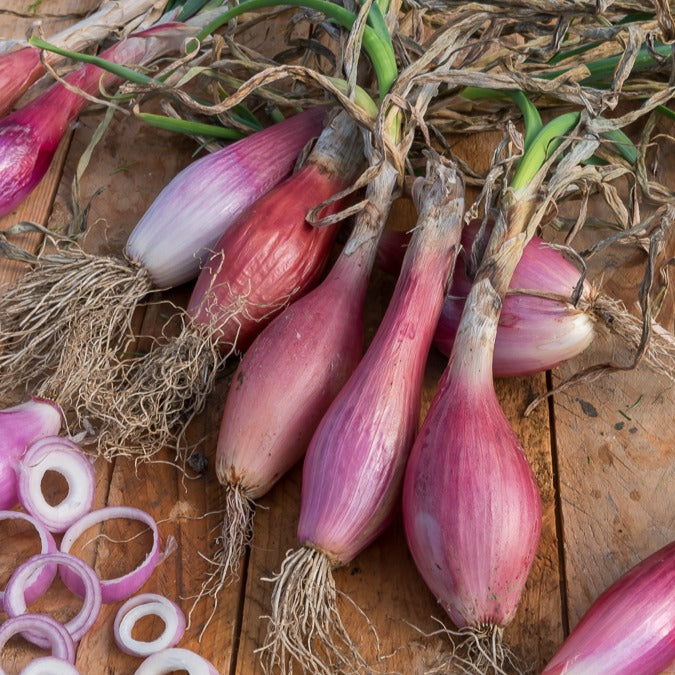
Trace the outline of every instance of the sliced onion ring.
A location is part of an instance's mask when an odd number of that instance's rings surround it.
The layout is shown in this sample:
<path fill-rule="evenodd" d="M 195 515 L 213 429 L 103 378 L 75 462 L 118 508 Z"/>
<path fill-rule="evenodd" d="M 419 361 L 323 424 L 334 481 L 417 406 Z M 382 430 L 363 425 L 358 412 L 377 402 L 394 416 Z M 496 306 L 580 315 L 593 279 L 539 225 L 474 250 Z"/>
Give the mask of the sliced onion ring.
<path fill-rule="evenodd" d="M 65 627 L 50 616 L 43 614 L 24 614 L 6 620 L 0 627 L 0 652 L 10 638 L 20 633 L 24 635 L 28 632 L 35 635 L 39 635 L 43 643 L 42 647 L 51 649 L 52 656 L 70 663 L 75 663 L 75 648 L 73 639 Z"/>
<path fill-rule="evenodd" d="M 102 600 L 105 604 L 118 602 L 126 599 L 138 591 L 147 580 L 160 560 L 160 541 L 157 526 L 153 518 L 147 513 L 139 509 L 131 507 L 106 507 L 87 514 L 68 529 L 63 536 L 60 548 L 61 552 L 69 552 L 72 545 L 85 530 L 94 525 L 110 519 L 121 518 L 141 521 L 149 526 L 153 535 L 153 546 L 143 562 L 132 572 L 117 578 L 101 581 Z M 61 569 L 60 575 L 67 587 L 76 594 L 82 595 L 82 587 L 77 577 L 65 569 Z"/>
<path fill-rule="evenodd" d="M 154 654 L 145 659 L 138 669 L 135 671 L 135 675 L 164 675 L 179 670 L 183 670 L 187 671 L 189 675 L 219 675 L 217 669 L 207 660 L 195 653 L 189 650 L 180 648 L 172 648 Z"/>
<path fill-rule="evenodd" d="M 66 438 L 58 436 L 50 436 L 38 440 L 31 444 L 18 465 L 18 490 L 20 502 L 26 510 L 43 523 L 52 532 L 62 532 L 90 511 L 93 503 L 95 484 L 95 476 L 93 466 L 77 444 Z M 52 506 L 46 500 L 42 491 L 42 481 L 46 471 L 53 471 L 63 476 L 68 485 L 68 494 L 59 504 Z"/>
<path fill-rule="evenodd" d="M 70 662 L 53 657 L 42 657 L 32 661 L 21 671 L 20 675 L 79 675 L 79 672 Z"/>
<path fill-rule="evenodd" d="M 95 622 L 101 609 L 101 593 L 100 580 L 92 568 L 80 559 L 67 553 L 56 552 L 35 555 L 16 569 L 10 578 L 5 591 L 4 610 L 13 618 L 27 613 L 26 600 L 24 592 L 24 588 L 27 582 L 36 571 L 46 565 L 53 564 L 69 569 L 81 579 L 84 590 L 84 603 L 79 613 L 64 626 L 74 641 L 78 641 L 92 626 Z M 49 643 L 44 637 L 33 631 L 23 631 L 22 636 L 39 647 L 46 648 Z"/>
<path fill-rule="evenodd" d="M 114 623 L 114 634 L 115 642 L 122 651 L 130 655 L 144 657 L 176 645 L 182 637 L 185 631 L 185 617 L 180 607 L 165 597 L 157 594 L 147 593 L 132 597 L 119 608 Z M 138 620 L 149 615 L 159 616 L 165 624 L 164 630 L 159 637 L 151 641 L 136 641 L 132 636 L 133 629 Z"/>
<path fill-rule="evenodd" d="M 30 604 L 42 596 L 47 589 L 51 584 L 56 574 L 56 565 L 49 565 L 42 568 L 36 573 L 30 577 L 26 583 L 25 592 L 26 603 Z M 20 519 L 29 522 L 35 529 L 40 537 L 41 549 L 42 554 L 56 552 L 56 545 L 52 536 L 39 521 L 27 514 L 15 511 L 0 511 L 0 520 L 7 519 L 7 520 Z M 4 591 L 0 590 L 0 611 L 4 606 Z"/>

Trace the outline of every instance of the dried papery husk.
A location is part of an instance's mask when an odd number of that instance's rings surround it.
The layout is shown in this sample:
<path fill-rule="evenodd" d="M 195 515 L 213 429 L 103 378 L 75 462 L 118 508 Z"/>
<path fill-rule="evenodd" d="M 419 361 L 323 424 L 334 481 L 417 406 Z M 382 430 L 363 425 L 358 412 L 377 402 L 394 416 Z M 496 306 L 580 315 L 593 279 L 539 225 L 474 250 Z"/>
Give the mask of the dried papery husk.
<path fill-rule="evenodd" d="M 113 390 L 101 391 L 101 396 L 90 404 L 94 415 L 105 426 L 113 425 L 98 442 L 100 451 L 107 455 L 131 454 L 145 459 L 163 446 L 175 448 L 180 462 L 185 459 L 184 433 L 187 425 L 201 411 L 223 365 L 235 350 L 245 348 L 264 327 L 291 301 L 299 297 L 315 283 L 327 259 L 338 226 L 313 227 L 304 219 L 308 211 L 348 186 L 360 166 L 361 139 L 356 127 L 345 113 L 340 113 L 321 136 L 305 165 L 291 177 L 261 198 L 224 233 L 198 279 L 178 336 L 162 341 L 148 353 L 125 362 L 125 378 Z M 327 207 L 327 215 L 339 211 L 341 204 L 337 202 Z M 113 413 L 118 422 L 110 419 Z"/>
<path fill-rule="evenodd" d="M 0 297 L 0 389 L 2 393 L 40 381 L 39 392 L 55 398 L 65 407 L 74 409 L 79 420 L 96 411 L 105 416 L 106 411 L 97 407 L 96 401 L 106 400 L 123 376 L 119 364 L 133 336 L 129 326 L 137 306 L 156 288 L 181 284 L 198 274 L 200 261 L 221 235 L 248 207 L 290 173 L 301 149 L 323 126 L 324 110 L 312 109 L 191 163 L 164 188 L 130 234 L 123 257 L 95 256 L 69 241 L 58 240 L 56 250 L 31 259 L 32 267 Z"/>
<path fill-rule="evenodd" d="M 317 659 L 323 663 L 321 672 L 334 672 L 338 669 L 358 672 L 365 667 L 361 655 L 339 619 L 330 566 L 344 566 L 370 544 L 389 524 L 399 496 L 406 458 L 416 430 L 424 369 L 447 278 L 450 273 L 460 236 L 464 203 L 462 180 L 453 168 L 443 166 L 436 157 L 429 160 L 426 179 L 418 179 L 415 188 L 421 211 L 418 226 L 388 310 L 367 352 L 322 419 L 311 441 L 304 464 L 301 508 L 297 538 L 304 548 L 288 555 L 281 572 L 276 578 L 264 656 L 269 669 L 276 667 L 287 673 L 294 658 L 313 673 Z M 306 574 L 305 561 L 319 562 L 326 571 L 321 583 L 330 583 L 331 592 L 311 587 L 301 577 Z M 311 602 L 313 622 L 304 621 L 304 607 Z M 309 592 L 310 600 L 298 594 Z"/>

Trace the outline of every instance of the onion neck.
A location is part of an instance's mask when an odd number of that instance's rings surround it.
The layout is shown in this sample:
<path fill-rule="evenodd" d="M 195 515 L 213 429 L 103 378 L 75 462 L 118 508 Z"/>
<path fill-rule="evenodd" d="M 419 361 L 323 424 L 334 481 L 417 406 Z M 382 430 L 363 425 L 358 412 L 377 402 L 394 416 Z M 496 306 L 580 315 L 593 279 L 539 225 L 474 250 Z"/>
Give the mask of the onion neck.
<path fill-rule="evenodd" d="M 492 363 L 498 324 L 502 301 L 489 279 L 480 279 L 475 282 L 467 298 L 464 311 L 453 347 L 448 368 L 444 379 L 450 380 L 456 385 L 462 387 L 467 395 L 472 394 L 481 398 L 487 390 L 493 390 L 493 380 Z"/>
<path fill-rule="evenodd" d="M 363 162 L 363 146 L 361 134 L 356 124 L 348 113 L 343 111 L 337 114 L 320 135 L 308 158 L 307 162 L 313 164 L 329 173 L 343 177 L 345 181 L 351 181 L 360 169 Z"/>

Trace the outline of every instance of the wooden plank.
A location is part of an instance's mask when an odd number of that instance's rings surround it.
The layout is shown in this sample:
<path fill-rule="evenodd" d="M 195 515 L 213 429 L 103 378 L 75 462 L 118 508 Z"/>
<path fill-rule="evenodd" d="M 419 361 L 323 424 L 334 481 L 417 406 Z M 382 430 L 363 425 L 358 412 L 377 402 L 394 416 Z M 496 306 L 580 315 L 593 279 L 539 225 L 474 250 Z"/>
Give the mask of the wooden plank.
<path fill-rule="evenodd" d="M 642 364 L 635 371 L 614 373 L 594 382 L 581 384 L 554 397 L 557 448 L 564 533 L 565 570 L 570 628 L 575 626 L 594 599 L 608 586 L 629 568 L 675 538 L 675 524 L 673 502 L 675 430 L 670 422 L 675 416 L 674 384 Z M 634 308 L 646 258 L 645 253 L 632 247 L 617 245 L 591 259 L 589 279 L 604 279 L 604 290 Z M 618 358 L 628 362 L 627 355 L 617 342 L 602 334 L 585 354 L 555 371 L 554 383 L 590 365 Z M 675 185 L 675 160 L 669 140 L 661 140 L 653 146 L 657 155 L 646 164 L 651 171 L 656 167 L 658 180 L 673 189 Z M 675 330 L 675 296 L 671 286 L 658 319 L 671 331 Z M 592 240 L 606 236 L 606 232 L 593 236 L 587 232 L 580 237 L 579 246 L 584 247 Z M 675 239 L 671 226 L 665 257 L 675 255 Z M 597 203 L 592 205 L 591 213 L 607 217 Z M 673 124 L 661 130 L 672 134 Z M 646 212 L 650 206 L 642 203 L 641 208 Z"/>
<path fill-rule="evenodd" d="M 564 527 L 566 579 L 570 628 L 574 627 L 593 600 L 622 573 L 675 537 L 675 525 L 672 492 L 675 476 L 672 451 L 675 446 L 675 430 L 667 421 L 675 417 L 675 399 L 671 382 L 643 365 L 635 371 L 612 374 L 598 382 L 582 384 L 555 396 L 556 433 L 560 471 L 560 486 Z M 603 270 L 609 291 L 629 302 L 639 282 L 637 270 L 628 270 L 625 264 L 615 268 L 616 257 L 613 252 Z M 611 359 L 614 350 L 610 340 L 601 338 L 591 352 L 562 367 L 556 381 L 592 364 Z M 672 315 L 670 303 L 664 316 Z M 643 264 L 643 255 L 634 256 Z"/>

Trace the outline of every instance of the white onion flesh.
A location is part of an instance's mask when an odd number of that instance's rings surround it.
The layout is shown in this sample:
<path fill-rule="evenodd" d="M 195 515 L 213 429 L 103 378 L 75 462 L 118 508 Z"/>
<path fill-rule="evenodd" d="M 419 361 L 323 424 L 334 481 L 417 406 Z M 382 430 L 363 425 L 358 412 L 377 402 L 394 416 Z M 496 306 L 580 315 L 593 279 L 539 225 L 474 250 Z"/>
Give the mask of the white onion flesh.
<path fill-rule="evenodd" d="M 173 646 L 179 642 L 185 632 L 185 618 L 181 609 L 174 603 L 161 595 L 149 593 L 139 595 L 131 598 L 120 607 L 114 622 L 114 634 L 115 642 L 122 651 L 133 656 L 145 657 Z M 146 616 L 157 616 L 162 620 L 165 626 L 161 635 L 152 641 L 140 641 L 133 638 L 132 634 L 134 627 L 139 620 Z"/>
<path fill-rule="evenodd" d="M 95 484 L 94 467 L 78 445 L 66 438 L 55 436 L 41 439 L 30 445 L 18 466 L 19 479 L 18 484 L 19 498 L 25 509 L 41 522 L 52 532 L 63 532 L 90 511 L 94 500 Z M 42 481 L 48 470 L 57 473 L 64 478 L 68 486 L 68 493 L 58 505 L 52 505 L 47 502 L 42 490 Z"/>

